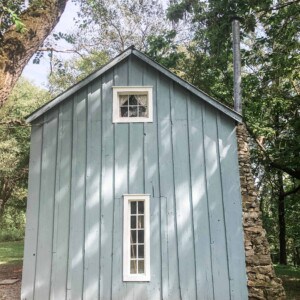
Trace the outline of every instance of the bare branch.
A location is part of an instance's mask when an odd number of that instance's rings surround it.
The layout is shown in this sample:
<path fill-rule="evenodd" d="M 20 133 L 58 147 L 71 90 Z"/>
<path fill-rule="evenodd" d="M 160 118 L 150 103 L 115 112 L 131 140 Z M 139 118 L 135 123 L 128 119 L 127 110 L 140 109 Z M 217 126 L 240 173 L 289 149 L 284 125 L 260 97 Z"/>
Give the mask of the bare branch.
<path fill-rule="evenodd" d="M 48 52 L 65 53 L 69 53 L 67 54 L 71 53 L 79 55 L 81 57 L 83 57 L 83 55 L 78 51 L 74 49 L 68 49 L 62 50 L 64 49 L 58 49 L 51 47 L 46 47 L 42 48 L 39 48 L 38 51 L 43 52 Z"/>

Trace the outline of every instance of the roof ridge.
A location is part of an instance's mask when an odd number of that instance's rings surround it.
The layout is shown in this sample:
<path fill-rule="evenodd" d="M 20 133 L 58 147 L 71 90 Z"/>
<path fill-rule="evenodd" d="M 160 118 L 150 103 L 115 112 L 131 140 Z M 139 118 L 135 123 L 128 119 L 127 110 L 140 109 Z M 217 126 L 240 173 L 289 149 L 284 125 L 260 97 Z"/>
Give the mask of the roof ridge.
<path fill-rule="evenodd" d="M 203 91 L 194 86 L 190 83 L 181 78 L 169 70 L 152 59 L 142 52 L 136 49 L 133 44 L 118 55 L 100 68 L 83 79 L 66 90 L 32 113 L 26 118 L 26 122 L 31 122 L 45 113 L 49 110 L 57 105 L 86 85 L 120 62 L 127 58 L 131 54 L 140 59 L 168 77 L 203 100 L 207 103 L 219 110 L 236 121 L 242 122 L 242 116 L 231 108 L 219 101 L 210 96 Z"/>

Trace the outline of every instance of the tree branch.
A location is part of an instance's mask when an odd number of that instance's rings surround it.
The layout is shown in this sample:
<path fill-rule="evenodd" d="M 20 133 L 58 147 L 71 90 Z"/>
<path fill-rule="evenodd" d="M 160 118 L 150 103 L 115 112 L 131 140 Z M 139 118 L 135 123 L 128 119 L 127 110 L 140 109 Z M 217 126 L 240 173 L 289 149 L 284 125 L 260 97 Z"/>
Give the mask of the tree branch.
<path fill-rule="evenodd" d="M 290 5 L 292 5 L 296 3 L 299 3 L 300 1 L 300 0 L 294 0 L 296 1 L 291 1 L 283 4 L 279 4 L 275 6 L 270 7 L 268 10 L 262 10 L 264 9 L 257 11 L 258 13 L 261 12 L 265 12 L 277 10 L 281 9 Z"/>
<path fill-rule="evenodd" d="M 284 192 L 283 195 L 285 197 L 290 195 L 293 194 L 298 193 L 296 192 L 300 191 L 300 185 L 295 188 L 287 192 Z"/>
<path fill-rule="evenodd" d="M 17 80 L 20 76 L 25 66 L 55 26 L 64 10 L 68 0 L 41 0 L 36 4 L 32 4 L 20 15 L 20 19 L 26 29 L 26 31 L 22 33 L 15 30 L 15 26 L 11 26 L 3 35 L 3 37 L 0 43 L 0 107 L 6 102 L 9 95 Z"/>
<path fill-rule="evenodd" d="M 291 176 L 295 178 L 300 179 L 300 169 L 294 169 L 287 167 L 278 161 L 277 161 L 274 159 L 268 154 L 266 149 L 262 143 L 256 136 L 249 126 L 245 123 L 246 128 L 250 135 L 256 143 L 261 151 L 260 151 L 264 159 L 269 165 L 270 167 L 283 171 Z"/>
<path fill-rule="evenodd" d="M 74 49 L 68 49 L 62 50 L 64 49 L 58 49 L 51 47 L 41 47 L 43 48 L 39 48 L 38 51 L 42 52 L 46 52 L 51 51 L 49 52 L 65 53 L 74 53 L 78 55 L 83 58 L 83 55 L 78 51 Z"/>

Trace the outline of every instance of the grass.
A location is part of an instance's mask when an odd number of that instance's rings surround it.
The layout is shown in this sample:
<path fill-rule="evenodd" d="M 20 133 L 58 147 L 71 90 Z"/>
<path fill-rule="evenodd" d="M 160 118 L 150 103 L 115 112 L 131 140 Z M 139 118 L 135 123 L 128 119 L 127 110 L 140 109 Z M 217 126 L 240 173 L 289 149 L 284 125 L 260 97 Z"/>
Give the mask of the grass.
<path fill-rule="evenodd" d="M 300 267 L 287 266 L 281 265 L 275 265 L 274 267 L 276 273 L 278 277 L 282 279 L 284 287 L 286 292 L 287 300 L 300 300 Z"/>
<path fill-rule="evenodd" d="M 13 242 L 0 242 L 0 264 L 16 264 L 22 262 L 23 256 L 24 242 L 22 241 L 17 241 Z"/>

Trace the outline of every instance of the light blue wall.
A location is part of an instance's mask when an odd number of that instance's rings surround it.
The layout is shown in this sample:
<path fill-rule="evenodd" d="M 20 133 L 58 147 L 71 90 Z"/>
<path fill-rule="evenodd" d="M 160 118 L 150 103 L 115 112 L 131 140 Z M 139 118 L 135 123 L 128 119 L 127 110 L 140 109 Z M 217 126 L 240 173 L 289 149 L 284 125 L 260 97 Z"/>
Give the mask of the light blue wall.
<path fill-rule="evenodd" d="M 32 129 L 28 204 L 24 267 L 22 287 L 22 299 L 126 299 L 130 300 L 155 299 L 197 299 L 240 300 L 247 299 L 246 275 L 243 242 L 241 202 L 234 121 L 202 101 L 135 57 L 131 56 L 34 122 Z M 122 195 L 131 193 L 151 194 L 150 206 L 151 238 L 151 281 L 147 283 L 122 282 L 122 232 L 123 204 Z M 128 86 L 153 86 L 154 122 L 148 123 L 112 124 L 112 86 Z"/>

